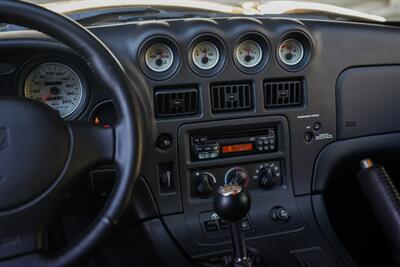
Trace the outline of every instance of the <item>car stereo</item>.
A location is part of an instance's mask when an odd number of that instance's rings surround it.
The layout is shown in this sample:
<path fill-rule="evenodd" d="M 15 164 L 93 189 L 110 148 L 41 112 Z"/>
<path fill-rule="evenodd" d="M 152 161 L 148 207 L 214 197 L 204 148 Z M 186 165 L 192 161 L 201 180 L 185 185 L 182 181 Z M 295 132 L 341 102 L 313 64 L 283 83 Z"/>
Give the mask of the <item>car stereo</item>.
<path fill-rule="evenodd" d="M 269 153 L 277 151 L 277 145 L 276 128 L 263 128 L 261 129 L 256 129 L 240 131 L 223 132 L 207 134 L 198 134 L 190 136 L 191 144 L 192 160 L 196 161 L 199 160 L 208 160 L 227 157 L 247 155 L 262 153 Z"/>

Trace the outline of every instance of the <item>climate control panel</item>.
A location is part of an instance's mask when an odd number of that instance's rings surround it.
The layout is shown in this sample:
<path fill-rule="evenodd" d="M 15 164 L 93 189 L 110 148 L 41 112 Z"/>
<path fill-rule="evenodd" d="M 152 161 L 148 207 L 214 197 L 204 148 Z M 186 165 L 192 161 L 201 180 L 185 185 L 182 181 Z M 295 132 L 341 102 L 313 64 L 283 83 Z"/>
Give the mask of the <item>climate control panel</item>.
<path fill-rule="evenodd" d="M 204 170 L 197 170 L 192 173 L 190 180 L 192 191 L 192 198 L 211 198 L 213 192 L 217 186 L 225 184 L 239 184 L 251 190 L 273 190 L 282 186 L 282 165 L 280 160 L 273 161 L 269 161 L 244 164 L 240 165 L 215 167 Z"/>

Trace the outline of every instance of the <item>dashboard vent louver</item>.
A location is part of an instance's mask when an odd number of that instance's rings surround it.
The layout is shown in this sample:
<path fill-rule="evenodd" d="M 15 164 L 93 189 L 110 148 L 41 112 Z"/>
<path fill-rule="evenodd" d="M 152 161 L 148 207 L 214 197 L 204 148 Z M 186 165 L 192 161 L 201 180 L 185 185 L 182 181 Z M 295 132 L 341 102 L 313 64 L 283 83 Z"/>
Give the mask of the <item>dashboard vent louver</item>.
<path fill-rule="evenodd" d="M 170 117 L 197 114 L 199 105 L 198 93 L 197 89 L 188 88 L 186 89 L 180 89 L 158 90 L 155 93 L 155 108 L 157 117 Z"/>
<path fill-rule="evenodd" d="M 252 108 L 252 87 L 250 83 L 231 83 L 229 84 L 214 84 L 210 86 L 211 91 L 212 109 L 213 113 L 224 112 L 231 112 L 235 111 L 248 110 Z"/>
<path fill-rule="evenodd" d="M 265 108 L 271 108 L 289 106 L 297 106 L 302 104 L 303 88 L 303 82 L 300 80 L 290 80 L 286 81 L 268 81 L 264 83 L 264 102 Z"/>

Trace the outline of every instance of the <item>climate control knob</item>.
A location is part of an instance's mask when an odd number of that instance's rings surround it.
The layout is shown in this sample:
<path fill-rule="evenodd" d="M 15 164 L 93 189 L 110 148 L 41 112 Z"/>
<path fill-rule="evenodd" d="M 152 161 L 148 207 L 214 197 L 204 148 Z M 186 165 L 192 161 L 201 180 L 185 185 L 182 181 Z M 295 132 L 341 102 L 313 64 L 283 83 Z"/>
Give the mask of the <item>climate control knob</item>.
<path fill-rule="evenodd" d="M 196 176 L 198 180 L 197 184 L 195 188 L 195 192 L 199 195 L 205 197 L 211 196 L 216 180 L 214 176 L 210 173 L 204 172 L 200 173 L 196 173 L 195 176 Z"/>
<path fill-rule="evenodd" d="M 275 178 L 276 180 L 276 175 L 273 169 L 273 167 L 267 166 L 260 168 L 258 175 L 259 183 L 259 185 L 264 188 L 269 188 L 273 186 L 276 183 Z"/>
<path fill-rule="evenodd" d="M 243 168 L 239 167 L 235 167 L 228 170 L 225 175 L 225 184 L 235 184 L 240 185 L 244 187 L 247 187 L 249 183 L 249 177 L 248 172 Z"/>

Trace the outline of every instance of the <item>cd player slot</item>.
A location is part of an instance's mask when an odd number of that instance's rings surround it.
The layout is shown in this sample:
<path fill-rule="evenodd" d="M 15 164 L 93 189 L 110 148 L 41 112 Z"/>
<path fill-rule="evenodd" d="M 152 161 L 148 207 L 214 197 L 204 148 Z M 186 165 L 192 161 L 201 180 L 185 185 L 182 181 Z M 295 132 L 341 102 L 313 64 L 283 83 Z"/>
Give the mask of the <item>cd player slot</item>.
<path fill-rule="evenodd" d="M 267 128 L 257 129 L 241 131 L 221 132 L 206 134 L 196 134 L 190 136 L 191 148 L 191 156 L 193 161 L 202 160 L 209 160 L 227 157 L 249 155 L 261 153 L 269 153 L 278 151 L 277 142 L 277 138 L 276 127 L 269 127 Z"/>

